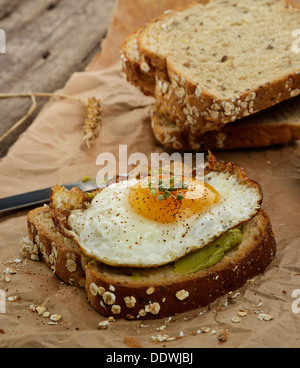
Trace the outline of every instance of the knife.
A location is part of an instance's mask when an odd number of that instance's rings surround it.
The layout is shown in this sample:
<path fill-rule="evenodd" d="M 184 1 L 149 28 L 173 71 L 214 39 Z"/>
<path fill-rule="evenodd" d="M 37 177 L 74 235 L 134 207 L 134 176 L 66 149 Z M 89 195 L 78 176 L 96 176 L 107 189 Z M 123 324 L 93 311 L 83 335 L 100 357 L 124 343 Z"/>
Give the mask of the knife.
<path fill-rule="evenodd" d="M 10 197 L 6 198 L 0 199 L 0 215 L 8 213 L 13 211 L 22 209 L 27 208 L 33 206 L 41 205 L 49 203 L 50 199 L 51 189 L 53 188 L 48 188 L 39 190 Z M 74 184 L 63 185 L 67 190 L 71 190 L 72 188 L 77 187 L 83 191 L 87 192 L 100 189 L 95 180 L 89 180 L 91 181 L 72 183 Z"/>

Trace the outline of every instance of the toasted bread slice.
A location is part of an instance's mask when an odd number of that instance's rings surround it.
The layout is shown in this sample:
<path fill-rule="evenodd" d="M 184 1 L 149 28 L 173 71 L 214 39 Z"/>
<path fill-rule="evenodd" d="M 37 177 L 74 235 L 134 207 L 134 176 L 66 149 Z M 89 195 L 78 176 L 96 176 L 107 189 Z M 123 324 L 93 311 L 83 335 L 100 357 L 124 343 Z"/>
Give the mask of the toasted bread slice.
<path fill-rule="evenodd" d="M 152 116 L 152 125 L 154 134 L 156 138 L 163 146 L 175 150 L 190 151 L 204 151 L 209 150 L 220 151 L 233 149 L 262 148 L 286 144 L 295 141 L 300 140 L 300 100 L 299 97 L 285 102 L 277 106 L 247 118 L 242 119 L 238 122 L 229 124 L 225 126 L 218 131 L 212 131 L 201 135 L 193 134 L 183 128 L 180 119 L 171 120 L 164 115 L 165 110 L 165 106 L 157 103 L 154 108 Z"/>
<path fill-rule="evenodd" d="M 276 244 L 271 224 L 267 215 L 262 211 L 245 226 L 245 234 L 242 242 L 238 247 L 226 254 L 225 258 L 214 266 L 194 274 L 186 276 L 182 276 L 175 273 L 171 265 L 162 267 L 137 271 L 129 268 L 115 268 L 90 260 L 79 251 L 73 240 L 67 238 L 56 231 L 47 206 L 30 212 L 28 216 L 28 223 L 29 239 L 22 243 L 22 253 L 26 256 L 35 260 L 40 259 L 61 279 L 67 283 L 86 288 L 89 302 L 97 311 L 106 316 L 129 319 L 145 319 L 162 318 L 206 306 L 225 293 L 238 289 L 256 275 L 263 273 L 276 254 Z"/>
<path fill-rule="evenodd" d="M 171 83 L 174 93 L 181 101 L 182 109 L 193 110 L 193 113 L 187 115 L 189 122 L 196 126 L 200 134 L 219 128 L 224 125 L 263 110 L 289 98 L 297 96 L 300 92 L 300 78 L 298 58 L 291 48 L 293 40 L 291 32 L 298 27 L 299 10 L 287 6 L 285 0 L 255 0 L 246 0 L 237 5 L 235 1 L 210 0 L 202 4 L 197 3 L 165 14 L 153 21 L 135 35 L 135 65 L 134 70 L 138 71 L 136 64 L 139 59 L 140 71 L 149 76 L 147 85 L 138 75 L 129 77 L 136 84 L 149 91 L 153 90 L 153 85 L 160 81 L 167 81 Z M 131 60 L 129 56 L 127 63 L 127 71 Z"/>

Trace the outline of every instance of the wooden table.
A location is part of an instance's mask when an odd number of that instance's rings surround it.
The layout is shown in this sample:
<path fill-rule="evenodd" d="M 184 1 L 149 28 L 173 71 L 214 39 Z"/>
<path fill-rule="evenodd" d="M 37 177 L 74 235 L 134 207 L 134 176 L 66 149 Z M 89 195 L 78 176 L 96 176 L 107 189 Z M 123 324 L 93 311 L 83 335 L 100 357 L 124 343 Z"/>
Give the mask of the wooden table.
<path fill-rule="evenodd" d="M 116 0 L 0 0 L 0 29 L 4 30 L 6 35 L 6 54 L 0 54 L 0 93 L 53 92 L 63 87 L 73 72 L 83 70 L 100 50 L 100 43 L 105 36 Z M 32 103 L 31 99 L 0 99 L 0 137 L 7 133 L 14 124 L 26 115 Z M 0 143 L 0 157 L 4 157 L 12 145 L 33 121 L 48 99 L 38 98 L 38 108 L 32 116 Z"/>

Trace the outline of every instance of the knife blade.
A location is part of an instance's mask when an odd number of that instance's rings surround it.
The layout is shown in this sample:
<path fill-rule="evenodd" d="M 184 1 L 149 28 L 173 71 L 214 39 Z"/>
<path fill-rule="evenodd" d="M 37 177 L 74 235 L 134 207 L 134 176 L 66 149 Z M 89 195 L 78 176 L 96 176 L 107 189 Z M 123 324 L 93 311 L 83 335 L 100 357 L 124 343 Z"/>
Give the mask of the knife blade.
<path fill-rule="evenodd" d="M 34 206 L 41 205 L 49 203 L 51 191 L 52 187 L 51 188 L 47 188 L 40 190 L 35 191 L 0 199 L 0 215 L 9 213 L 10 212 L 27 208 Z M 97 183 L 93 180 L 85 182 L 79 182 L 71 184 L 65 185 L 64 186 L 67 190 L 71 190 L 72 188 L 77 187 L 83 191 L 87 192 L 99 189 Z"/>

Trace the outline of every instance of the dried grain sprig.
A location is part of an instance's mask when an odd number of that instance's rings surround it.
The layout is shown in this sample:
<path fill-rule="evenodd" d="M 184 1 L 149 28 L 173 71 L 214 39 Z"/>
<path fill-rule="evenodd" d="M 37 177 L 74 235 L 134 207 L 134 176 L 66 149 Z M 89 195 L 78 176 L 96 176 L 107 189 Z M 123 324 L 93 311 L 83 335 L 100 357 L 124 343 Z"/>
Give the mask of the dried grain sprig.
<path fill-rule="evenodd" d="M 0 137 L 0 143 L 21 126 L 35 111 L 37 108 L 37 103 L 34 95 L 33 94 L 29 94 L 32 100 L 32 105 L 26 115 L 17 122 L 4 134 Z"/>
<path fill-rule="evenodd" d="M 85 105 L 85 102 L 79 98 L 69 95 L 62 94 L 58 93 L 50 93 L 38 92 L 33 93 L 29 92 L 30 93 L 14 93 L 0 94 L 0 99 L 15 98 L 27 98 L 32 96 L 37 97 L 46 97 L 57 98 L 70 99 L 75 101 L 80 102 L 84 105 Z"/>
<path fill-rule="evenodd" d="M 99 134 L 100 130 L 102 126 L 102 116 L 103 112 L 102 110 L 100 101 L 94 97 L 90 98 L 89 98 L 86 104 L 86 116 L 83 129 L 84 135 L 83 140 L 89 149 L 91 146 L 91 142 L 97 138 Z"/>
<path fill-rule="evenodd" d="M 91 141 L 96 138 L 99 134 L 102 124 L 102 111 L 100 101 L 94 97 L 90 98 L 86 101 L 82 99 L 72 96 L 59 93 L 43 93 L 45 92 L 34 93 L 28 92 L 30 93 L 14 93 L 0 94 L 0 99 L 15 98 L 31 98 L 33 102 L 32 106 L 26 115 L 10 128 L 4 135 L 0 137 L 0 143 L 5 139 L 24 123 L 34 112 L 37 108 L 36 97 L 46 97 L 68 99 L 78 102 L 82 104 L 86 110 L 86 116 L 83 127 L 84 135 L 83 140 L 86 144 L 89 149 L 91 146 Z"/>

